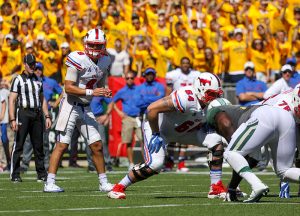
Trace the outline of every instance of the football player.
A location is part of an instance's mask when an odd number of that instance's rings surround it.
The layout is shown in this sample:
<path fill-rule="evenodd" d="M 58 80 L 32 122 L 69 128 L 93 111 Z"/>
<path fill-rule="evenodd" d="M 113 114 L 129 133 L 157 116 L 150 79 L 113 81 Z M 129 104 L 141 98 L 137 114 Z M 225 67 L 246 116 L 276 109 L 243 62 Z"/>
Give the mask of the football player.
<path fill-rule="evenodd" d="M 269 106 L 253 106 L 248 108 L 237 106 L 220 106 L 210 110 L 207 115 L 207 120 L 209 124 L 215 128 L 217 132 L 227 140 L 229 144 L 224 154 L 224 157 L 234 170 L 251 185 L 252 192 L 249 198 L 243 202 L 258 202 L 262 196 L 268 192 L 268 188 L 251 170 L 250 165 L 244 157 L 252 153 L 264 145 L 268 143 L 271 149 L 274 169 L 277 175 L 283 180 L 290 180 L 295 182 L 299 182 L 300 172 L 300 168 L 292 168 L 293 161 L 296 144 L 295 122 L 293 116 L 287 112 L 277 107 Z M 295 115 L 298 119 L 300 116 L 300 86 L 294 89 L 292 99 Z"/>
<path fill-rule="evenodd" d="M 122 199 L 126 198 L 125 189 L 129 186 L 139 181 L 144 180 L 155 174 L 159 173 L 163 166 L 166 153 L 166 143 L 173 142 L 178 142 L 184 144 L 191 144 L 202 146 L 202 144 L 208 147 L 211 152 L 211 158 L 210 165 L 211 173 L 210 175 L 212 183 L 208 196 L 225 197 L 226 193 L 221 180 L 223 156 L 222 138 L 215 133 L 207 134 L 206 125 L 205 114 L 204 110 L 209 103 L 216 98 L 221 97 L 222 93 L 221 84 L 219 78 L 213 74 L 209 73 L 202 73 L 195 80 L 193 86 L 186 86 L 174 91 L 169 95 L 151 104 L 148 108 L 147 120 L 143 122 L 143 131 L 145 143 L 144 148 L 145 162 L 135 166 L 119 183 L 114 186 L 113 190 L 108 193 L 108 198 L 118 199 Z"/>
<path fill-rule="evenodd" d="M 293 89 L 291 89 L 279 94 L 277 94 L 270 97 L 264 100 L 258 104 L 256 105 L 268 105 L 278 107 L 286 111 L 295 116 L 295 111 L 293 103 Z M 234 170 L 232 176 L 232 177 L 228 187 L 228 193 L 226 197 L 227 201 L 238 201 L 236 197 L 236 189 L 242 179 Z M 281 178 L 279 197 L 282 198 L 288 198 L 290 197 L 289 192 L 289 182 L 284 182 Z M 247 155 L 246 158 L 250 166 L 250 168 L 252 168 L 256 166 L 260 158 L 259 150 L 254 154 Z M 300 168 L 299 167 L 299 157 L 297 154 L 296 163 L 296 167 Z M 300 129 L 296 130 L 297 140 L 299 140 L 299 130 Z M 299 127 L 298 123 L 297 125 L 297 129 Z M 298 148 L 299 150 L 299 146 L 297 146 Z M 298 87 L 300 86 L 299 84 Z M 298 141 L 297 144 L 299 143 Z"/>
<path fill-rule="evenodd" d="M 70 143 L 75 126 L 79 129 L 92 151 L 92 156 L 99 178 L 99 190 L 107 192 L 111 190 L 113 185 L 109 183 L 106 176 L 102 148 L 101 137 L 97 129 L 97 122 L 90 108 L 89 104 L 93 96 L 98 96 L 111 97 L 112 93 L 111 90 L 104 87 L 106 78 L 111 64 L 111 60 L 106 51 L 106 37 L 103 31 L 97 28 L 88 31 L 84 39 L 84 52 L 80 51 L 75 51 L 69 54 L 66 61 L 66 65 L 68 66 L 65 81 L 65 92 L 61 101 L 56 130 L 58 131 L 57 142 L 50 159 L 50 163 L 47 180 L 44 187 L 44 192 L 63 192 L 64 190 L 55 184 L 55 179 L 60 159 Z"/>

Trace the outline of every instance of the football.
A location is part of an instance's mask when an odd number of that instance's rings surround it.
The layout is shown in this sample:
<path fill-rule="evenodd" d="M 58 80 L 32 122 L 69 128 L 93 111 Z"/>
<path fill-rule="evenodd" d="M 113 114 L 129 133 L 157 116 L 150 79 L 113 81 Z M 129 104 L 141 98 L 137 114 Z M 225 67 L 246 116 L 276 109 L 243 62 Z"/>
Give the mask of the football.
<path fill-rule="evenodd" d="M 228 100 L 224 98 L 216 98 L 218 99 L 214 99 L 208 106 L 207 110 L 209 110 L 214 107 L 226 105 L 232 105 L 232 103 Z"/>

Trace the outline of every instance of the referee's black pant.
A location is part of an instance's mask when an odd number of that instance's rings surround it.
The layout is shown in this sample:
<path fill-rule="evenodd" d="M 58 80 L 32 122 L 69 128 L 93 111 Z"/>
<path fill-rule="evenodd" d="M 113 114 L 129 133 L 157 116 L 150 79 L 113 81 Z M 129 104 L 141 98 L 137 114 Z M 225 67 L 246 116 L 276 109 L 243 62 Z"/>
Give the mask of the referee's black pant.
<path fill-rule="evenodd" d="M 21 156 L 23 152 L 23 147 L 26 137 L 29 133 L 35 157 L 35 164 L 38 177 L 46 177 L 47 173 L 44 166 L 43 138 L 44 123 L 42 114 L 41 110 L 29 109 L 19 109 L 17 113 L 18 119 L 18 129 L 15 134 L 15 138 L 13 147 L 11 163 L 11 178 L 20 177 L 20 166 Z"/>

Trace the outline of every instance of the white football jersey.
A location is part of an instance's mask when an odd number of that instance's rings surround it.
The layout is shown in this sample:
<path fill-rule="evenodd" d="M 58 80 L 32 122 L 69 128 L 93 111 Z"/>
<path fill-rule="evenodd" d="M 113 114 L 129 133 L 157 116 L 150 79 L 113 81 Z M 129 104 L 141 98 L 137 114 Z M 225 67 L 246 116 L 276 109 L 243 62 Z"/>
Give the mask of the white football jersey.
<path fill-rule="evenodd" d="M 292 103 L 292 96 L 293 88 L 282 93 L 271 96 L 268 98 L 264 100 L 259 103 L 261 105 L 268 105 L 278 107 L 283 109 L 289 112 L 293 115 L 294 115 L 294 107 Z"/>
<path fill-rule="evenodd" d="M 194 144 L 198 143 L 197 136 L 190 136 L 189 133 L 196 132 L 201 129 L 203 125 L 206 121 L 204 111 L 201 107 L 195 94 L 195 91 L 192 86 L 186 86 L 172 92 L 171 95 L 174 106 L 177 112 L 164 113 L 160 115 L 160 122 L 161 120 L 160 130 L 161 134 L 170 142 L 180 142 L 186 144 Z"/>
<path fill-rule="evenodd" d="M 78 87 L 84 89 L 94 89 L 97 87 L 105 87 L 105 81 L 111 65 L 111 60 L 109 56 L 102 56 L 98 61 L 96 65 L 84 52 L 80 51 L 74 51 L 67 56 L 66 65 L 77 70 L 77 74 L 68 74 L 68 71 L 66 76 L 66 80 L 71 79 L 69 80 L 75 79 Z M 92 96 L 83 96 L 77 97 L 79 96 L 68 95 L 68 101 L 70 100 L 78 102 L 87 103 L 92 100 Z"/>
<path fill-rule="evenodd" d="M 167 73 L 166 76 L 166 81 L 167 85 L 173 85 L 173 90 L 177 90 L 182 87 L 189 86 L 193 85 L 194 80 L 200 75 L 200 72 L 192 70 L 187 74 L 182 73 L 181 69 L 179 68 L 176 69 Z"/>

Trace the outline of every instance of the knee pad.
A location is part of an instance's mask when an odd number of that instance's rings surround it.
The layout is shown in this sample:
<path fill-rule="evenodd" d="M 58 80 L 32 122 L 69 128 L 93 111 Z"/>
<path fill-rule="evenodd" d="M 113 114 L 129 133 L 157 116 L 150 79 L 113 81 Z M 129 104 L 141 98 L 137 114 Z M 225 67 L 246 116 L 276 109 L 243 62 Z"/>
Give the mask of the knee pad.
<path fill-rule="evenodd" d="M 223 155 L 224 151 L 223 149 L 221 150 L 216 150 L 216 147 L 215 147 L 209 151 L 208 156 L 208 161 L 209 167 L 213 166 L 222 165 L 223 161 Z"/>
<path fill-rule="evenodd" d="M 147 179 L 148 178 L 154 175 L 154 174 L 158 174 L 159 173 L 153 170 L 147 165 L 144 163 L 141 164 L 138 164 L 134 166 L 132 170 L 134 175 L 136 179 L 141 180 Z"/>

